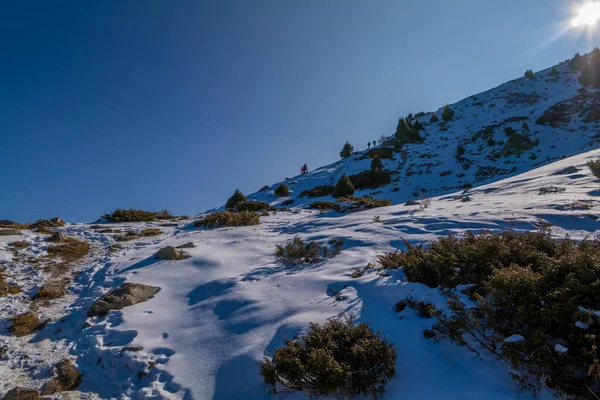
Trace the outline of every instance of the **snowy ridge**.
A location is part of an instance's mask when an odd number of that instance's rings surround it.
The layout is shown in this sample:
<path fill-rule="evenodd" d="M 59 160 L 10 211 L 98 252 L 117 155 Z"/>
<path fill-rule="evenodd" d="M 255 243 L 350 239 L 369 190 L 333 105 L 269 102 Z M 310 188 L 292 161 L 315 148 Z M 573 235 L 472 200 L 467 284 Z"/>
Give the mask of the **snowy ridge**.
<path fill-rule="evenodd" d="M 392 173 L 392 183 L 378 189 L 357 191 L 356 196 L 369 195 L 375 198 L 390 199 L 394 205 L 408 200 L 435 196 L 462 188 L 484 184 L 503 177 L 516 175 L 541 165 L 596 148 L 600 137 L 600 121 L 585 122 L 591 108 L 600 108 L 600 92 L 578 82 L 579 71 L 572 71 L 568 61 L 535 74 L 535 79 L 521 78 L 508 82 L 488 91 L 469 97 L 449 106 L 456 114 L 449 123 L 441 120 L 442 109 L 414 117 L 425 127 L 419 134 L 425 139 L 422 144 L 407 144 L 390 159 L 382 159 L 384 167 Z M 365 150 L 356 153 L 351 157 L 302 175 L 296 176 L 270 186 L 268 191 L 254 193 L 248 198 L 276 205 L 292 197 L 295 201 L 294 206 L 310 203 L 316 200 L 333 200 L 329 198 L 310 199 L 299 197 L 302 191 L 322 185 L 333 185 L 343 174 L 352 175 L 370 168 L 371 159 Z M 531 148 L 526 150 L 515 149 L 507 145 L 510 136 L 507 129 L 531 142 Z M 567 122 L 539 124 L 535 122 L 554 106 Z M 272 193 L 281 182 L 291 189 L 290 197 L 279 198 Z M 463 155 L 456 155 L 459 145 L 464 149 Z M 433 113 L 440 122 L 430 122 Z"/>

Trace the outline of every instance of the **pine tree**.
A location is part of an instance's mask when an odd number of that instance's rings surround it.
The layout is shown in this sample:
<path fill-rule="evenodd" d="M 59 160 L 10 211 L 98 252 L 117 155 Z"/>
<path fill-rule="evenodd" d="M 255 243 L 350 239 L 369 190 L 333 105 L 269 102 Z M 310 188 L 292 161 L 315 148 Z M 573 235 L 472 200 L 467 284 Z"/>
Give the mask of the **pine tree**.
<path fill-rule="evenodd" d="M 535 76 L 534 72 L 530 69 L 525 72 L 524 76 L 529 79 L 534 79 L 535 77 Z"/>
<path fill-rule="evenodd" d="M 355 193 L 355 189 L 349 177 L 345 174 L 337 181 L 335 189 L 333 195 L 335 197 L 346 197 L 351 196 Z"/>
<path fill-rule="evenodd" d="M 439 122 L 439 118 L 437 117 L 435 113 L 432 113 L 432 115 L 430 119 L 430 123 L 435 123 Z"/>
<path fill-rule="evenodd" d="M 354 150 L 353 146 L 348 142 L 346 142 L 343 147 L 342 151 L 340 152 L 340 156 L 341 158 L 345 158 L 349 157 L 353 154 Z"/>
<path fill-rule="evenodd" d="M 287 196 L 290 194 L 290 191 L 288 187 L 283 183 L 282 183 L 275 189 L 274 193 L 278 196 L 280 197 Z"/>
<path fill-rule="evenodd" d="M 375 154 L 371 162 L 371 170 L 377 171 L 378 170 L 382 170 L 384 167 L 382 162 L 377 154 Z"/>
<path fill-rule="evenodd" d="M 450 121 L 453 117 L 455 114 L 455 112 L 451 109 L 449 105 L 446 105 L 444 108 L 441 116 L 444 121 Z"/>
<path fill-rule="evenodd" d="M 233 195 L 227 200 L 226 205 L 226 209 L 231 209 L 235 208 L 238 204 L 245 202 L 247 200 L 245 195 L 238 189 L 236 189 Z"/>

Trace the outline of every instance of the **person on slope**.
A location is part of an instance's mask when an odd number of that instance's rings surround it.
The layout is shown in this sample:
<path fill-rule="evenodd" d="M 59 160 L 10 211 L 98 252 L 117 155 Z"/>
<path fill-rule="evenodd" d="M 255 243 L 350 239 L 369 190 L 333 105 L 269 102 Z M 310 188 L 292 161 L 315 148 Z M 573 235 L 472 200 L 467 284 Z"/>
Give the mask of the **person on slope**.
<path fill-rule="evenodd" d="M 301 169 L 301 173 L 304 174 L 305 174 L 309 171 L 308 170 L 307 164 L 304 164 Z"/>

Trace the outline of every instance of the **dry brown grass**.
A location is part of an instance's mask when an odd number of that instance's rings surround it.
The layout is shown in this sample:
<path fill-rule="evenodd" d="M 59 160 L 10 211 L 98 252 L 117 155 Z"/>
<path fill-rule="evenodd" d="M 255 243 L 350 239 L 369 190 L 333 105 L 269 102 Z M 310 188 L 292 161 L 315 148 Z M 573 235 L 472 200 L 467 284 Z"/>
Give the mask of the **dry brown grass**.
<path fill-rule="evenodd" d="M 0 236 L 17 236 L 21 234 L 21 231 L 17 229 L 0 229 Z"/>
<path fill-rule="evenodd" d="M 15 249 L 23 249 L 28 247 L 29 245 L 29 243 L 25 241 L 18 241 L 10 243 L 9 242 L 9 246 L 13 247 Z"/>
<path fill-rule="evenodd" d="M 60 298 L 66 295 L 66 287 L 69 283 L 69 279 L 63 279 L 65 280 L 54 282 L 49 282 L 42 285 L 42 286 L 34 296 L 33 299 L 38 300 L 48 300 Z"/>
<path fill-rule="evenodd" d="M 0 296 L 3 296 L 11 294 L 17 294 L 21 292 L 21 289 L 17 286 L 9 285 L 6 281 L 5 283 L 4 277 L 2 273 L 2 271 L 0 271 Z"/>
<path fill-rule="evenodd" d="M 89 253 L 90 247 L 89 242 L 73 239 L 73 241 L 59 245 L 48 246 L 48 249 L 47 249 L 49 257 L 60 257 L 63 261 L 68 262 L 72 262 L 80 259 L 84 257 Z"/>
<path fill-rule="evenodd" d="M 153 228 L 147 228 L 138 232 L 131 230 L 126 231 L 123 235 L 116 236 L 115 239 L 118 241 L 128 241 L 135 240 L 140 238 L 156 236 L 160 235 L 164 232 L 159 229 Z"/>
<path fill-rule="evenodd" d="M 13 323 L 13 325 L 7 329 L 16 336 L 23 336 L 31 334 L 40 324 L 41 322 L 37 314 L 31 311 L 16 316 L 10 319 Z"/>

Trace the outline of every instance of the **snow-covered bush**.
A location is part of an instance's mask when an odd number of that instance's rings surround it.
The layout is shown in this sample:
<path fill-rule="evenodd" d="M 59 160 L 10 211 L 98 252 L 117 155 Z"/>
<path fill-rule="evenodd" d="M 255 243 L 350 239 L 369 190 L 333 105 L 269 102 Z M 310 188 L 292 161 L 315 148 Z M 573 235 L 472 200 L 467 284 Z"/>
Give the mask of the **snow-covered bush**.
<path fill-rule="evenodd" d="M 289 189 L 286 185 L 282 183 L 276 188 L 274 192 L 275 194 L 276 195 L 280 197 L 288 196 L 290 194 L 290 190 Z"/>
<path fill-rule="evenodd" d="M 381 336 L 380 332 L 375 332 L 365 323 L 355 324 L 351 317 L 333 319 L 322 325 L 310 324 L 307 332 L 295 339 L 286 341 L 284 346 L 276 350 L 272 358 L 265 358 L 260 364 L 260 373 L 273 394 L 290 389 L 305 392 L 309 397 L 328 396 L 337 396 L 344 398 L 355 395 L 376 398 L 384 394 L 387 382 L 395 376 L 396 349 Z"/>
<path fill-rule="evenodd" d="M 436 313 L 437 322 L 427 334 L 439 340 L 447 338 L 467 347 L 477 353 L 488 351 L 507 361 L 514 370 L 513 377 L 523 389 L 530 389 L 537 393 L 544 383 L 571 398 L 588 398 L 600 395 L 600 370 L 592 338 L 600 335 L 600 289 L 600 241 L 596 239 L 579 242 L 567 239 L 561 240 L 553 239 L 547 232 L 524 232 L 507 231 L 500 233 L 484 232 L 478 235 L 468 234 L 462 239 L 451 236 L 439 239 L 426 248 L 407 245 L 407 250 L 381 256 L 380 263 L 385 267 L 398 268 L 403 265 L 407 279 L 436 287 L 454 288 L 459 284 L 471 285 L 464 292 L 474 301 L 475 307 L 467 307 L 454 292 L 449 292 L 448 313 Z"/>
<path fill-rule="evenodd" d="M 306 243 L 298 236 L 296 236 L 285 245 L 277 245 L 275 255 L 279 262 L 290 265 L 296 265 L 304 263 L 311 263 L 318 262 L 329 256 L 334 256 L 340 253 L 343 243 L 343 239 L 339 238 L 331 239 L 329 243 L 332 247 L 331 250 L 327 245 L 313 241 Z"/>

